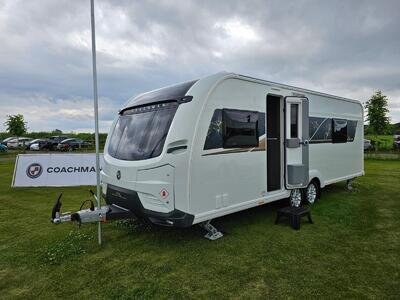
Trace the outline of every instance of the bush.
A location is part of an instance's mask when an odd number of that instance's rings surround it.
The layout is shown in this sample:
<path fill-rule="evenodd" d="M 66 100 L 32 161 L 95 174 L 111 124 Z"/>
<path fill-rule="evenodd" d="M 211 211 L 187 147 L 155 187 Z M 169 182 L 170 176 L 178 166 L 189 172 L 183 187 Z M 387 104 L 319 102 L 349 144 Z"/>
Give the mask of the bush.
<path fill-rule="evenodd" d="M 371 140 L 371 143 L 376 151 L 389 151 L 393 150 L 393 146 L 394 140 L 393 136 L 389 135 L 368 135 L 364 138 Z"/>

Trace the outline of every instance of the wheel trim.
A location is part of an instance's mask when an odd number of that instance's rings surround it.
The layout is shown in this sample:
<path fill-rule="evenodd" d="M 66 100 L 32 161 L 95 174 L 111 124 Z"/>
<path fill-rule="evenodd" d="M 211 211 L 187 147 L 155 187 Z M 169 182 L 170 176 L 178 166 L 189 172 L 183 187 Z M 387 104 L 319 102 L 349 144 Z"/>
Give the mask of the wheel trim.
<path fill-rule="evenodd" d="M 312 183 L 308 186 L 306 196 L 307 198 L 307 202 L 311 204 L 313 204 L 315 202 L 317 195 L 317 190 L 314 184 Z"/>
<path fill-rule="evenodd" d="M 300 189 L 295 189 L 293 190 L 292 190 L 290 198 L 291 205 L 295 207 L 299 207 L 301 204 L 301 193 Z"/>

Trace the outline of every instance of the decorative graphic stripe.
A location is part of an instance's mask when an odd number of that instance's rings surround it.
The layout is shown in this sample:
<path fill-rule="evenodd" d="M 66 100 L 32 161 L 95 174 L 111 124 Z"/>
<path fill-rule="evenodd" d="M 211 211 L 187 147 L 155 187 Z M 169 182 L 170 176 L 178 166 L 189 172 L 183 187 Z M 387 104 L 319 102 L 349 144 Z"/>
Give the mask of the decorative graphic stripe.
<path fill-rule="evenodd" d="M 202 154 L 202 156 L 216 155 L 223 154 L 239 153 L 248 152 L 254 152 L 265 151 L 266 149 L 266 144 L 265 135 L 259 142 L 259 146 L 254 148 L 236 148 L 224 150 L 216 152 Z"/>

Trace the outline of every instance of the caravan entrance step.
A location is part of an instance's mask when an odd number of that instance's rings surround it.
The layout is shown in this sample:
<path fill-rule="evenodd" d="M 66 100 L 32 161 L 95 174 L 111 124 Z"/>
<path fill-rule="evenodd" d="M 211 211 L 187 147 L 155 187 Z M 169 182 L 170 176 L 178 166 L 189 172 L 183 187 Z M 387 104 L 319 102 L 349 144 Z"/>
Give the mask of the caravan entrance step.
<path fill-rule="evenodd" d="M 275 223 L 277 225 L 282 216 L 283 217 L 289 218 L 293 229 L 298 230 L 300 229 L 300 223 L 301 217 L 307 216 L 309 223 L 313 224 L 312 218 L 311 217 L 311 213 L 308 207 L 303 206 L 299 207 L 295 207 L 290 206 L 279 209 L 277 212 L 277 215 Z"/>

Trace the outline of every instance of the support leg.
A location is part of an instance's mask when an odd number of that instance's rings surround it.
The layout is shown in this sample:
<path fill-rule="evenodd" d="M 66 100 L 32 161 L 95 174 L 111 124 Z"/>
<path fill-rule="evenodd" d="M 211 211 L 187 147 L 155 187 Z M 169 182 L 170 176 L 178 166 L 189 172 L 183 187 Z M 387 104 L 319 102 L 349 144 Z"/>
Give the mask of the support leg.
<path fill-rule="evenodd" d="M 296 215 L 294 215 L 294 217 L 293 215 L 291 219 L 292 221 L 292 228 L 296 230 L 299 230 L 300 228 L 300 217 Z"/>
<path fill-rule="evenodd" d="M 346 187 L 348 191 L 352 191 L 353 190 L 352 183 L 354 179 L 350 179 L 346 181 Z"/>
<path fill-rule="evenodd" d="M 307 216 L 309 223 L 313 224 L 312 217 L 311 219 L 311 214 L 312 213 L 308 212 Z"/>
<path fill-rule="evenodd" d="M 207 233 L 204 237 L 210 240 L 215 240 L 222 237 L 224 235 L 210 223 L 212 221 L 210 220 L 198 224 L 207 231 Z"/>

